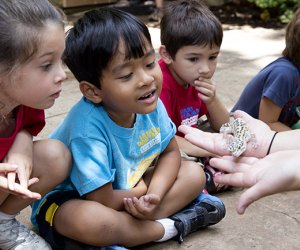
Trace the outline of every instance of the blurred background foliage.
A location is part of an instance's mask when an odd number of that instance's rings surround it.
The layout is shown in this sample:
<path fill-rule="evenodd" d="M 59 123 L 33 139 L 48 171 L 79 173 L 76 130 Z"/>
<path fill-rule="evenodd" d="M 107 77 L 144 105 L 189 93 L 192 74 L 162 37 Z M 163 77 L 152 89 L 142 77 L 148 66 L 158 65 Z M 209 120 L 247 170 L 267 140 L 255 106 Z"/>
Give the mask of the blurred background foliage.
<path fill-rule="evenodd" d="M 247 0 L 250 2 L 257 6 L 257 7 L 261 9 L 260 18 L 265 21 L 267 21 L 271 18 L 278 18 L 279 21 L 284 24 L 288 23 L 291 19 L 295 10 L 300 6 L 300 0 Z"/>

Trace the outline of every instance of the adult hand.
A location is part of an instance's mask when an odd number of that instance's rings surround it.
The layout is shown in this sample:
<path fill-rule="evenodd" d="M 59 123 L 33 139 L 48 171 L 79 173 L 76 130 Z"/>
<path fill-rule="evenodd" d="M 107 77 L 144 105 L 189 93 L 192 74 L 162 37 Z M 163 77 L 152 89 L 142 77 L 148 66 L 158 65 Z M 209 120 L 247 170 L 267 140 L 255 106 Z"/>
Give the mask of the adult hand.
<path fill-rule="evenodd" d="M 275 132 L 271 130 L 268 125 L 261 121 L 252 117 L 246 113 L 242 111 L 237 111 L 233 113 L 233 118 L 242 118 L 247 124 L 251 132 L 255 136 L 252 140 L 248 142 L 246 150 L 243 154 L 245 156 L 254 156 L 259 158 L 265 156 L 266 154 L 272 138 Z M 214 133 L 204 132 L 198 129 L 190 127 L 185 125 L 182 125 L 177 129 L 184 134 L 186 134 L 184 138 L 193 144 L 202 148 L 214 154 L 219 155 L 231 155 L 230 151 L 226 148 L 226 140 L 223 134 L 219 133 Z"/>
<path fill-rule="evenodd" d="M 269 155 L 261 159 L 250 157 L 242 157 L 238 158 L 230 156 L 225 156 L 221 158 L 212 158 L 210 161 L 210 165 L 222 171 L 226 172 L 226 174 L 215 176 L 214 180 L 218 183 L 238 187 L 248 188 L 240 197 L 237 204 L 236 209 L 239 214 L 243 214 L 248 206 L 260 198 L 284 191 L 299 190 L 300 188 L 300 170 L 299 166 L 300 158 L 300 150 L 292 150 L 290 151 L 280 151 Z"/>

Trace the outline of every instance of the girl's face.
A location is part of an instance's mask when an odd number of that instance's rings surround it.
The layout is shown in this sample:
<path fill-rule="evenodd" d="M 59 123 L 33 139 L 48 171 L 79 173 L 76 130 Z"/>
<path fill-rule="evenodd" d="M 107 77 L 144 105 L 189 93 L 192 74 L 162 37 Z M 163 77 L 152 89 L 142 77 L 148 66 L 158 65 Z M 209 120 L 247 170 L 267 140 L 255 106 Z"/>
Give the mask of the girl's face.
<path fill-rule="evenodd" d="M 182 86 L 186 86 L 186 84 L 193 84 L 196 79 L 202 78 L 207 79 L 211 79 L 215 71 L 217 63 L 217 59 L 219 54 L 220 48 L 216 46 L 212 47 L 212 49 L 209 45 L 203 46 L 195 45 L 193 46 L 185 46 L 178 50 L 175 57 L 175 60 L 172 60 L 169 66 L 171 72 L 173 76 Z"/>
<path fill-rule="evenodd" d="M 156 107 L 158 98 L 161 91 L 162 83 L 162 74 L 159 66 L 156 61 L 155 52 L 152 46 L 147 42 L 145 48 L 145 53 L 143 57 L 136 59 L 125 60 L 125 46 L 121 42 L 118 51 L 108 66 L 106 70 L 103 71 L 101 82 L 101 88 L 102 104 L 112 119 L 121 126 L 130 127 L 133 125 L 136 113 L 145 114 L 152 112 Z"/>
<path fill-rule="evenodd" d="M 17 106 L 22 104 L 33 108 L 42 109 L 46 109 L 51 107 L 59 96 L 62 89 L 62 81 L 66 79 L 66 75 L 62 67 L 61 57 L 65 47 L 65 35 L 62 27 L 53 23 L 48 23 L 46 27 L 41 34 L 39 49 L 32 59 L 17 69 L 11 79 L 2 79 L 3 83 L 1 87 L 1 91 L 7 100 L 7 104 Z"/>

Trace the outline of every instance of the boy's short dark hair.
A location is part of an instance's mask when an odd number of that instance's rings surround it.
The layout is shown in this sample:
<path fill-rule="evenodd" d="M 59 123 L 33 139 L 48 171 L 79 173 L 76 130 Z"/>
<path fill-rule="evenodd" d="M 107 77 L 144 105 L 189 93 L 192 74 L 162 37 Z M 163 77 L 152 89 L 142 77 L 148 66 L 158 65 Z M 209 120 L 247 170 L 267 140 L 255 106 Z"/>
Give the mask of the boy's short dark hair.
<path fill-rule="evenodd" d="M 63 56 L 63 60 L 79 82 L 86 81 L 101 89 L 101 82 L 102 74 L 117 51 L 120 43 L 123 41 L 126 49 L 126 59 L 135 58 L 139 58 L 143 56 L 146 43 L 152 44 L 150 34 L 148 29 L 144 23 L 134 16 L 126 12 L 113 8 L 104 8 L 106 7 L 86 12 L 83 17 L 76 22 L 73 28 L 69 30 L 66 40 L 66 48 Z"/>
<path fill-rule="evenodd" d="M 295 13 L 292 19 L 287 26 L 286 31 L 285 40 L 286 46 L 282 53 L 282 55 L 288 58 L 299 68 L 300 68 L 300 6 Z"/>
<path fill-rule="evenodd" d="M 197 45 L 205 46 L 206 45 L 221 47 L 223 36 L 222 26 L 218 19 L 205 4 L 198 0 L 180 0 L 178 1 L 173 1 L 167 4 L 164 10 L 164 14 L 160 23 L 161 33 L 161 44 L 165 46 L 167 51 L 173 59 L 174 58 L 178 50 L 184 46 Z"/>

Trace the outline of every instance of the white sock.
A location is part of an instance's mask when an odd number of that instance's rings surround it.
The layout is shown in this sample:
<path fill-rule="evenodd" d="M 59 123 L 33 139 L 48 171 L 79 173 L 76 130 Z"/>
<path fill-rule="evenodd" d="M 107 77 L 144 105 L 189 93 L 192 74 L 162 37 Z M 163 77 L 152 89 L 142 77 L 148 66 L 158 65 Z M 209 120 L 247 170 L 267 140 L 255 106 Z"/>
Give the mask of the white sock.
<path fill-rule="evenodd" d="M 168 218 L 164 218 L 164 219 L 155 220 L 160 223 L 161 223 L 164 228 L 164 235 L 160 240 L 154 241 L 157 242 L 163 242 L 168 240 L 174 237 L 178 234 L 178 232 L 174 224 L 175 222 L 172 220 Z"/>
<path fill-rule="evenodd" d="M 3 220 L 7 220 L 15 218 L 16 215 L 11 215 L 6 213 L 0 212 L 0 221 Z"/>

